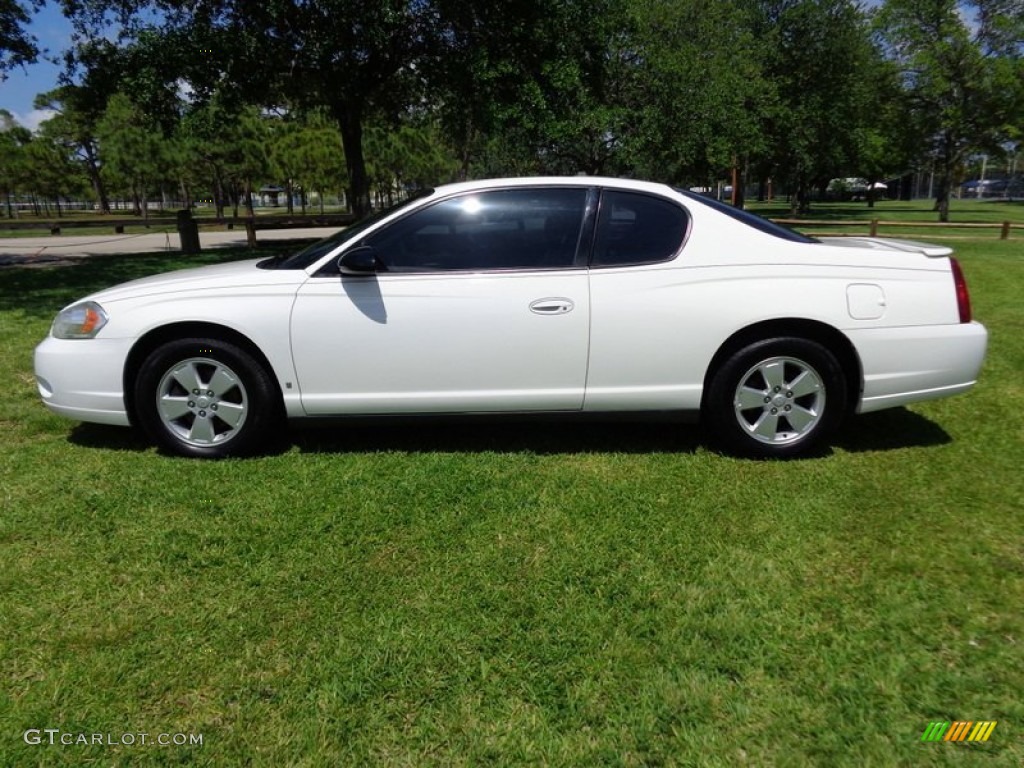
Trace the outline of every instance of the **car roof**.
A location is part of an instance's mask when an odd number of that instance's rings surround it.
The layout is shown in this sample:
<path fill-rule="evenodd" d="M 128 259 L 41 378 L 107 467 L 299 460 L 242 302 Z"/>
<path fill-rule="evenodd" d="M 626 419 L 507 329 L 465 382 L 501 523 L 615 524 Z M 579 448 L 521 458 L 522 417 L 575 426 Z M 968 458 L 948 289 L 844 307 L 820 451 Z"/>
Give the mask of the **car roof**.
<path fill-rule="evenodd" d="M 435 188 L 435 193 L 448 194 L 499 187 L 542 186 L 616 187 L 622 189 L 656 192 L 663 194 L 675 191 L 670 186 L 661 183 L 629 179 L 595 176 L 533 176 L 484 179 L 440 185 Z"/>

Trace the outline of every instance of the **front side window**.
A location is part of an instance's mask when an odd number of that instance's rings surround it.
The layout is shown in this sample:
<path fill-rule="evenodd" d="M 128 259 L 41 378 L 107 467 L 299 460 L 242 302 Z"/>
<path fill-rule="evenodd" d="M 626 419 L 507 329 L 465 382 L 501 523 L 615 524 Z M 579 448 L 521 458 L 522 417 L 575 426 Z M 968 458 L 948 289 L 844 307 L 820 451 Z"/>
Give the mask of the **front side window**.
<path fill-rule="evenodd" d="M 366 244 L 373 247 L 378 258 L 389 272 L 512 270 L 569 268 L 574 267 L 588 191 L 583 188 L 513 189 L 477 192 L 448 199 L 411 214 L 367 238 Z"/>
<path fill-rule="evenodd" d="M 594 267 L 626 266 L 660 262 L 672 259 L 681 247 L 687 231 L 689 217 L 684 209 L 664 199 L 640 193 L 607 190 L 602 193 L 598 223 L 597 238 L 591 263 Z"/>

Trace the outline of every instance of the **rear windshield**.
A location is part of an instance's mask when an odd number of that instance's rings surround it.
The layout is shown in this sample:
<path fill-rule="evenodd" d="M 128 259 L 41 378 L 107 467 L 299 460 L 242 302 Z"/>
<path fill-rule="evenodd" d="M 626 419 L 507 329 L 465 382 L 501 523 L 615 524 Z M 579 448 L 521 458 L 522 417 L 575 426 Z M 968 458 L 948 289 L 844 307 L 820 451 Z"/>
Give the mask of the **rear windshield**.
<path fill-rule="evenodd" d="M 700 202 L 732 218 L 767 234 L 790 241 L 804 243 L 813 243 L 820 242 L 815 239 L 742 209 L 726 204 L 715 199 L 694 193 L 684 189 L 676 188 L 677 192 L 686 197 Z"/>

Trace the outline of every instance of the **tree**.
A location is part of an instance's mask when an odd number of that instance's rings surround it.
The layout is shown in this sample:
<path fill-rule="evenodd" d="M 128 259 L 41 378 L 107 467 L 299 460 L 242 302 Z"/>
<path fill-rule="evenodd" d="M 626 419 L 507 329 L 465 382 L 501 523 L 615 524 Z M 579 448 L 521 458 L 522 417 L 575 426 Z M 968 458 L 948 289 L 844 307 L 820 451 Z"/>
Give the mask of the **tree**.
<path fill-rule="evenodd" d="M 995 151 L 1024 118 L 1024 65 L 1021 60 L 1024 37 L 1024 1 L 1012 0 L 887 0 L 879 16 L 880 26 L 891 56 L 900 68 L 908 109 L 938 171 L 936 206 L 940 221 L 948 221 L 951 190 L 957 180 L 957 170 L 970 153 L 980 150 Z"/>
<path fill-rule="evenodd" d="M 344 187 L 347 177 L 343 149 L 337 128 L 321 112 L 313 112 L 300 118 L 290 115 L 270 121 L 271 144 L 269 149 L 272 173 L 286 188 L 288 212 L 293 212 L 293 200 L 295 189 L 299 191 L 303 214 L 306 204 L 308 191 L 316 190 L 319 194 L 321 213 L 324 207 L 324 194 L 326 190 L 339 190 Z M 368 180 L 372 180 L 372 174 L 368 173 Z"/>
<path fill-rule="evenodd" d="M 189 81 L 201 98 L 229 82 L 242 100 L 267 106 L 289 103 L 301 107 L 325 107 L 340 130 L 350 182 L 350 201 L 359 216 L 369 211 L 369 194 L 362 143 L 364 124 L 375 109 L 388 107 L 402 90 L 404 82 L 415 81 L 425 55 L 441 43 L 441 29 L 432 3 L 403 0 L 268 0 L 258 3 L 234 0 L 63 0 L 65 11 L 99 38 L 108 13 L 116 12 L 127 35 L 137 43 L 145 42 L 145 61 L 162 61 L 164 70 Z M 140 22 L 139 10 L 157 10 L 163 17 L 160 29 Z"/>
<path fill-rule="evenodd" d="M 393 203 L 395 194 L 414 188 L 428 187 L 440 181 L 454 178 L 457 172 L 458 162 L 445 142 L 437 125 L 432 122 L 414 122 L 407 120 L 397 125 L 371 127 L 367 132 L 367 154 L 369 175 L 376 192 L 377 202 L 382 205 Z"/>
<path fill-rule="evenodd" d="M 97 125 L 97 135 L 106 158 L 105 169 L 115 183 L 132 197 L 134 213 L 148 220 L 148 202 L 151 191 L 167 178 L 169 161 L 163 134 L 155 122 L 123 93 L 116 93 L 109 101 L 103 115 Z"/>
<path fill-rule="evenodd" d="M 0 109 L 0 192 L 3 196 L 8 218 L 14 218 L 15 212 L 12 202 L 12 197 L 25 175 L 25 148 L 31 139 L 31 132 L 17 123 L 9 111 Z"/>
<path fill-rule="evenodd" d="M 29 12 L 42 6 L 42 0 L 31 0 L 27 5 L 17 0 L 0 0 L 0 80 L 4 80 L 4 73 L 13 68 L 34 62 L 39 53 L 35 38 L 25 31 L 24 26 L 30 19 Z"/>
<path fill-rule="evenodd" d="M 435 62 L 429 82 L 432 102 L 438 104 L 441 121 L 460 158 L 461 176 L 511 173 L 610 173 L 621 169 L 621 140 L 628 127 L 628 102 L 625 94 L 632 68 L 631 22 L 625 0 L 537 0 L 533 2 L 488 3 L 439 0 L 439 10 L 448 30 L 444 55 Z"/>
<path fill-rule="evenodd" d="M 44 108 L 56 112 L 55 116 L 46 121 L 49 134 L 64 141 L 82 164 L 102 213 L 110 213 L 110 204 L 101 171 L 101 163 L 96 135 L 97 125 L 106 106 L 106 95 L 82 86 L 66 85 L 36 96 L 35 106 L 38 110 Z"/>
<path fill-rule="evenodd" d="M 754 0 L 759 17 L 754 32 L 763 43 L 765 77 L 774 87 L 774 102 L 766 113 L 767 145 L 771 150 L 764 169 L 785 182 L 790 190 L 793 212 L 808 208 L 812 188 L 824 189 L 831 178 L 846 175 L 857 164 L 857 138 L 873 118 L 870 74 L 880 53 L 872 46 L 866 17 L 854 0 Z"/>
<path fill-rule="evenodd" d="M 764 81 L 761 43 L 754 34 L 755 15 L 749 7 L 735 1 L 710 3 L 699 0 L 640 0 L 631 6 L 636 29 L 633 45 L 638 63 L 628 122 L 632 129 L 625 139 L 632 167 L 643 176 L 673 183 L 695 182 L 703 185 L 714 180 L 732 167 L 760 157 L 765 150 L 763 118 L 775 96 L 770 84 Z"/>
<path fill-rule="evenodd" d="M 82 167 L 73 156 L 73 151 L 47 121 L 43 123 L 37 133 L 25 147 L 24 160 L 24 183 L 27 189 L 45 200 L 54 202 L 58 218 L 62 215 L 61 199 L 81 194 L 87 187 Z"/>

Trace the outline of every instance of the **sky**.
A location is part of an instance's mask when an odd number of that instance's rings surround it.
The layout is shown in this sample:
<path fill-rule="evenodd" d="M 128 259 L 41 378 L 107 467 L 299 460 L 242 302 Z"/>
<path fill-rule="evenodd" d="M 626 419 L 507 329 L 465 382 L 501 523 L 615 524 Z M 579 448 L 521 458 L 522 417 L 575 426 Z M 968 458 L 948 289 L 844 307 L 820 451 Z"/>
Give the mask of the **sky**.
<path fill-rule="evenodd" d="M 33 109 L 35 95 L 55 88 L 63 65 L 46 61 L 47 58 L 59 58 L 70 45 L 72 28 L 55 4 L 48 3 L 33 17 L 27 31 L 37 39 L 38 48 L 47 50 L 37 63 L 23 68 L 16 68 L 7 74 L 7 79 L 0 83 L 0 108 L 10 111 L 21 125 L 31 129 L 37 128 L 39 123 L 48 117 L 50 113 Z"/>

